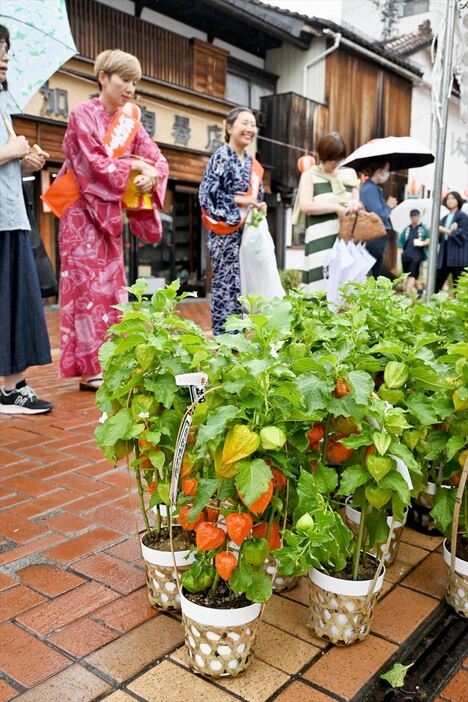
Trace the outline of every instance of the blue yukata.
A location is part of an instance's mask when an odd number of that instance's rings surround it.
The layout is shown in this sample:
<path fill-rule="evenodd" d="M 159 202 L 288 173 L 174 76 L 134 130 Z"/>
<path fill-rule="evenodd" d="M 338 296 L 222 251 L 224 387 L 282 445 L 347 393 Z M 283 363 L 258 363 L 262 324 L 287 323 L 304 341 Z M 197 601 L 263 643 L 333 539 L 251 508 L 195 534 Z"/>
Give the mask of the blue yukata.
<path fill-rule="evenodd" d="M 236 153 L 227 143 L 216 150 L 209 160 L 199 188 L 199 199 L 202 209 L 212 218 L 230 225 L 236 225 L 241 222 L 245 214 L 234 201 L 235 196 L 247 192 L 250 187 L 252 163 L 252 157 L 246 153 L 242 164 Z M 241 306 L 238 300 L 241 293 L 240 282 L 239 252 L 243 227 L 229 234 L 219 234 L 209 231 L 207 244 L 210 255 L 212 271 L 211 304 L 212 327 L 214 335 L 224 333 L 224 324 L 228 316 L 234 314 L 241 314 Z M 259 201 L 263 200 L 264 194 L 263 188 L 260 186 Z"/>

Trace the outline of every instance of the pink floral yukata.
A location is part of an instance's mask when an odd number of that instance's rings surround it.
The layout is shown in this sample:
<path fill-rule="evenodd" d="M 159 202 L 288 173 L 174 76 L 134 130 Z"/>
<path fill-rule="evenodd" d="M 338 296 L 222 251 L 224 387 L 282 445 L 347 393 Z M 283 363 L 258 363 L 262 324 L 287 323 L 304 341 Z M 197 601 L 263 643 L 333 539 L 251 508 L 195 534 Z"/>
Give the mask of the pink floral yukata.
<path fill-rule="evenodd" d="M 119 312 L 111 307 L 127 299 L 122 240 L 123 223 L 121 201 L 130 173 L 129 160 L 109 158 L 102 141 L 113 117 L 107 112 L 98 97 L 79 105 L 72 111 L 63 144 L 67 160 L 62 170 L 72 169 L 81 194 L 78 200 L 71 204 L 62 216 L 60 224 L 60 253 L 61 261 L 60 284 L 60 326 L 61 342 L 60 373 L 62 377 L 99 374 L 101 370 L 97 355 L 108 328 L 118 320 Z M 153 192 L 153 201 L 158 209 L 162 209 L 168 176 L 168 163 L 141 125 L 125 157 L 140 156 L 155 166 L 161 176 L 159 184 Z M 130 227 L 132 232 L 149 243 L 156 243 L 161 237 L 161 224 L 156 210 L 129 212 Z"/>

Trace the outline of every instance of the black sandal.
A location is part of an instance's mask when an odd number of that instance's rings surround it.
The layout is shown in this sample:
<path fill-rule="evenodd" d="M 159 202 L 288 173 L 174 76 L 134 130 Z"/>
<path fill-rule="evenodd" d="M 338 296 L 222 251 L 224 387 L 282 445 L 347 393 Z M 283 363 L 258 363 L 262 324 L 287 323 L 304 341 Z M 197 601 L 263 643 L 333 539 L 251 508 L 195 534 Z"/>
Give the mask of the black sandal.
<path fill-rule="evenodd" d="M 79 386 L 79 391 L 87 391 L 96 392 L 103 380 L 102 376 L 95 376 L 90 378 L 86 381 L 80 381 Z M 97 386 L 96 383 L 100 383 Z"/>

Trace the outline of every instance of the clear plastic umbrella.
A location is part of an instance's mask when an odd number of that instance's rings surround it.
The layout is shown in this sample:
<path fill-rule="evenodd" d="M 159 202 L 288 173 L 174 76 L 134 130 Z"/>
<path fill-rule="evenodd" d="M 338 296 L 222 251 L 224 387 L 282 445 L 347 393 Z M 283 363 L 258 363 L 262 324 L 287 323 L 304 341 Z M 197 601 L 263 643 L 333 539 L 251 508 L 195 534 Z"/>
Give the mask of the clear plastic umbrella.
<path fill-rule="evenodd" d="M 374 139 L 363 145 L 358 148 L 343 161 L 341 165 L 351 167 L 359 171 L 373 161 L 384 158 L 390 162 L 390 170 L 399 170 L 418 167 L 426 165 L 434 161 L 434 156 L 428 148 L 420 142 L 412 137 L 385 137 L 387 138 Z"/>
<path fill-rule="evenodd" d="M 431 223 L 433 200 L 429 198 L 421 199 L 411 198 L 403 201 L 392 210 L 390 217 L 394 230 L 400 232 L 406 227 L 410 225 L 410 214 L 411 210 L 416 209 L 420 211 L 420 216 L 421 222 L 430 229 Z M 444 217 L 449 212 L 445 206 L 440 206 L 440 218 Z"/>
<path fill-rule="evenodd" d="M 0 23 L 7 27 L 10 33 L 12 52 L 8 68 L 8 91 L 2 94 L 2 110 L 11 113 L 22 112 L 31 98 L 59 67 L 77 52 L 68 21 L 65 0 L 0 0 Z"/>

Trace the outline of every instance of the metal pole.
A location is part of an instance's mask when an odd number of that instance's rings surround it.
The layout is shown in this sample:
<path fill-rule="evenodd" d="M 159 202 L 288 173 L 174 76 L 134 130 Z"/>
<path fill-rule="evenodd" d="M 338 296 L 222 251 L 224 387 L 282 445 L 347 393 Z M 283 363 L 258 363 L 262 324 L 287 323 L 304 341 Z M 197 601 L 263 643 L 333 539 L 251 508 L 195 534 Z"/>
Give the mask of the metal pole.
<path fill-rule="evenodd" d="M 439 237 L 439 224 L 442 186 L 444 166 L 449 100 L 452 82 L 452 67 L 453 39 L 455 31 L 456 11 L 456 0 L 447 0 L 446 22 L 445 35 L 442 58 L 442 73 L 439 97 L 440 101 L 440 120 L 436 118 L 436 145 L 434 175 L 434 181 L 432 197 L 433 202 L 431 224 L 431 235 L 429 253 L 426 292 L 427 300 L 434 291 L 435 286 L 438 247 Z"/>

